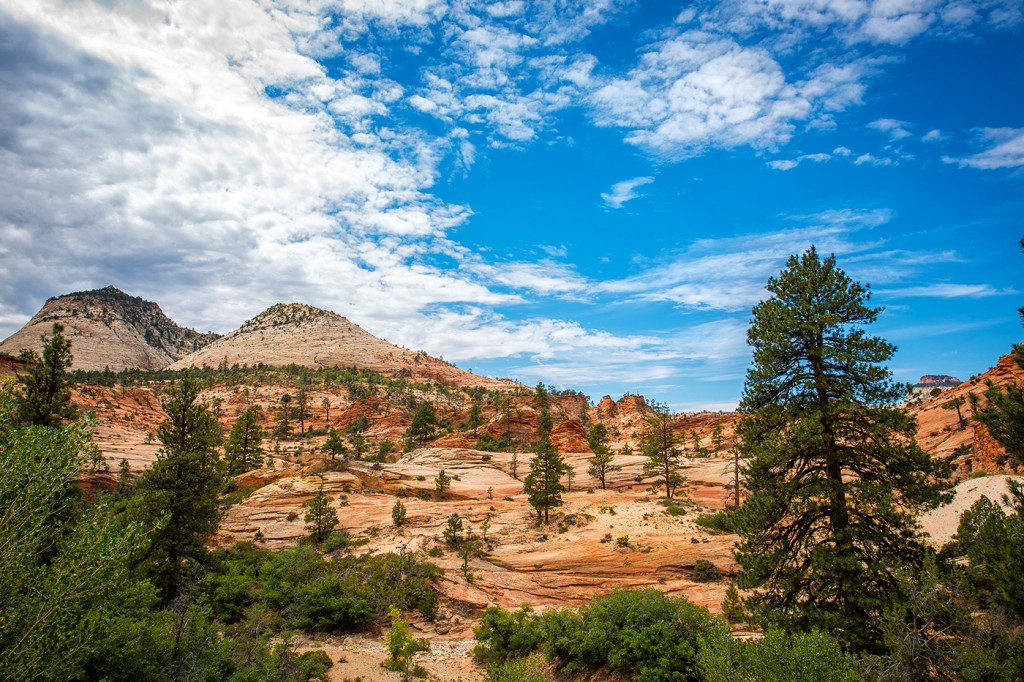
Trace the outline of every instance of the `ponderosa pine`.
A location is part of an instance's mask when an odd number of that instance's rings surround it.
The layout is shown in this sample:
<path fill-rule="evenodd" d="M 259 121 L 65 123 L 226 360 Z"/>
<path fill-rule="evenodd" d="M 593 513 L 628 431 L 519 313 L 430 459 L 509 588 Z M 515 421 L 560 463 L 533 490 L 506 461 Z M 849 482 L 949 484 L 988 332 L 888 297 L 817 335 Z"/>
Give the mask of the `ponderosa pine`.
<path fill-rule="evenodd" d="M 834 256 L 821 260 L 813 247 L 800 256 L 791 256 L 784 271 L 767 282 L 771 297 L 755 306 L 747 340 L 754 352 L 740 407 L 744 486 L 750 493 L 735 518 L 741 541 L 736 551 L 741 588 L 757 590 L 746 602 L 764 622 L 775 621 L 792 630 L 829 632 L 854 651 L 871 650 L 881 641 L 881 614 L 904 596 L 901 572 L 921 565 L 924 547 L 915 513 L 939 500 L 941 468 L 915 443 L 916 422 L 896 405 L 906 393 L 884 365 L 893 355 L 895 347 L 861 328 L 875 321 L 881 309 L 868 306 L 870 291 L 837 268 Z"/>

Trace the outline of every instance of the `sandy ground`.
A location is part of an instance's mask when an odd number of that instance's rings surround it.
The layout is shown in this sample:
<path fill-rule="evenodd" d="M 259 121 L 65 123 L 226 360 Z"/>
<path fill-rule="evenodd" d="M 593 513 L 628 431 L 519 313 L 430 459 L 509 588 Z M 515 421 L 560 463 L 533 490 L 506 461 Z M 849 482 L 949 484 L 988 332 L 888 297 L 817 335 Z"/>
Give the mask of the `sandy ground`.
<path fill-rule="evenodd" d="M 364 635 L 335 638 L 311 638 L 300 640 L 298 644 L 301 651 L 320 649 L 329 655 L 334 664 L 328 675 L 330 682 L 353 682 L 360 678 L 364 682 L 396 682 L 401 679 L 399 673 L 383 669 L 381 665 L 387 656 L 383 643 L 380 639 Z M 481 682 L 485 677 L 483 669 L 473 662 L 471 652 L 475 643 L 471 640 L 441 641 L 433 640 L 429 652 L 416 653 L 413 664 L 422 666 L 430 675 L 429 679 L 444 682 Z M 414 632 L 414 636 L 421 637 L 426 633 Z"/>

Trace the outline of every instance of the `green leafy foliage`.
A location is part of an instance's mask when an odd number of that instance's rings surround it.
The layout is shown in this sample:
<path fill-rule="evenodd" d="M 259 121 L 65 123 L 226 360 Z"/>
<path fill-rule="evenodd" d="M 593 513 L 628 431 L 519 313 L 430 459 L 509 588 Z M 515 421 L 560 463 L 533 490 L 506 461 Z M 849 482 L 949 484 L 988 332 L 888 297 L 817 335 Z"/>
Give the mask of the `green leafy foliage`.
<path fill-rule="evenodd" d="M 857 660 L 843 651 L 838 641 L 829 635 L 815 631 L 809 633 L 789 634 L 775 627 L 766 630 L 762 639 L 745 641 L 733 638 L 725 627 L 714 627 L 706 631 L 698 657 L 701 679 L 711 682 L 733 682 L 737 680 L 756 680 L 760 682 L 857 682 L 863 679 L 858 673 Z"/>
<path fill-rule="evenodd" d="M 89 656 L 102 647 L 103 633 L 110 620 L 129 610 L 127 604 L 140 587 L 129 569 L 130 561 L 145 545 L 142 529 L 136 524 L 126 525 L 103 506 L 94 505 L 80 511 L 77 498 L 69 493 L 77 478 L 91 434 L 80 425 L 18 427 L 14 397 L 9 386 L 0 386 L 0 517 L 0 671 L 5 679 L 63 680 L 73 678 Z"/>
<path fill-rule="evenodd" d="M 271 613 L 274 627 L 311 631 L 347 632 L 360 629 L 385 616 L 391 603 L 405 610 L 415 609 L 431 619 L 437 610 L 437 594 L 430 584 L 440 571 L 431 564 L 392 554 L 335 557 L 327 560 L 309 545 L 275 552 L 260 549 L 248 543 L 240 543 L 231 548 L 213 552 L 205 590 L 214 615 L 228 622 L 236 622 L 247 612 L 253 610 Z"/>
<path fill-rule="evenodd" d="M 792 630 L 828 632 L 855 651 L 879 647 L 881 617 L 885 609 L 904 598 L 901 571 L 921 565 L 923 546 L 915 512 L 939 501 L 940 489 L 935 480 L 946 472 L 915 444 L 915 421 L 896 405 L 905 392 L 883 364 L 892 357 L 894 346 L 860 329 L 876 320 L 880 309 L 868 307 L 869 291 L 836 267 L 834 256 L 821 260 L 813 247 L 802 255 L 790 257 L 785 270 L 767 283 L 771 297 L 755 306 L 747 340 L 753 348 L 753 364 L 748 372 L 740 409 L 745 415 L 738 428 L 747 462 L 742 470 L 749 495 L 734 520 L 742 541 L 736 552 L 742 588 L 759 588 L 747 601 L 759 617 Z"/>
<path fill-rule="evenodd" d="M 539 617 L 526 608 L 512 614 L 493 607 L 486 612 L 475 634 L 479 643 L 475 651 L 478 658 L 488 662 L 491 669 L 539 648 L 560 663 L 563 672 L 606 669 L 646 682 L 698 679 L 697 654 L 702 638 L 716 622 L 707 610 L 696 606 L 684 598 L 671 598 L 654 589 L 638 590 L 619 590 L 598 598 L 582 608 L 551 611 Z"/>

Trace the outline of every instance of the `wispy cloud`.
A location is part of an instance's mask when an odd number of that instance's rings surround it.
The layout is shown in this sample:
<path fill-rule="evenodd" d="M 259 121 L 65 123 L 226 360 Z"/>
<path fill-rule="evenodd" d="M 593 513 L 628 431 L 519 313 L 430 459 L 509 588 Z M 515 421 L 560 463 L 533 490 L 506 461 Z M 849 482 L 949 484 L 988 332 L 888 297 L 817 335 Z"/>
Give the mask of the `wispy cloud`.
<path fill-rule="evenodd" d="M 923 297 L 948 299 L 955 298 L 979 298 L 1000 295 L 1013 294 L 1017 292 L 1010 290 L 1000 290 L 986 284 L 970 284 L 936 283 L 931 284 L 889 289 L 878 289 L 876 293 L 897 298 L 914 298 Z"/>
<path fill-rule="evenodd" d="M 975 154 L 960 158 L 944 157 L 945 162 L 958 164 L 962 167 L 966 167 L 984 170 L 992 170 L 1006 168 L 1015 168 L 1024 166 L 1024 129 L 1004 128 L 987 128 L 982 130 L 978 136 L 979 144 L 988 147 Z"/>
<path fill-rule="evenodd" d="M 621 208 L 625 203 L 641 196 L 636 190 L 637 188 L 654 182 L 655 178 L 652 176 L 642 176 L 618 182 L 612 185 L 610 192 L 604 193 L 600 195 L 606 206 L 615 209 Z"/>

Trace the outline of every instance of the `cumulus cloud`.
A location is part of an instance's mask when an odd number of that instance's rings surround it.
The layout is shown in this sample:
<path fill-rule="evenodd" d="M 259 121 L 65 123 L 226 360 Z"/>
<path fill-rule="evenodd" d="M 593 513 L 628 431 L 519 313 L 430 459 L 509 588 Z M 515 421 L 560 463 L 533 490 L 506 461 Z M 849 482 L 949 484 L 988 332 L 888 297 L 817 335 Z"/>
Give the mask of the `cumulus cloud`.
<path fill-rule="evenodd" d="M 621 208 L 625 203 L 641 196 L 636 190 L 637 188 L 654 182 L 655 178 L 652 176 L 642 176 L 618 182 L 612 185 L 611 191 L 600 195 L 606 206 L 615 209 Z"/>

